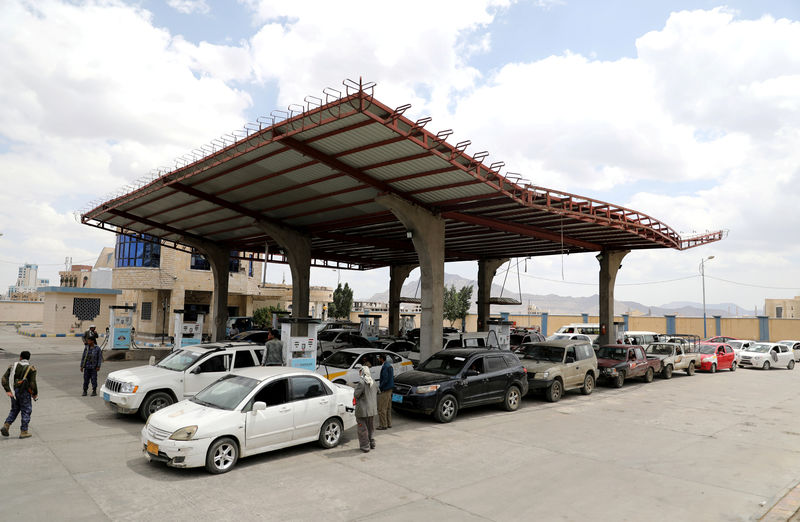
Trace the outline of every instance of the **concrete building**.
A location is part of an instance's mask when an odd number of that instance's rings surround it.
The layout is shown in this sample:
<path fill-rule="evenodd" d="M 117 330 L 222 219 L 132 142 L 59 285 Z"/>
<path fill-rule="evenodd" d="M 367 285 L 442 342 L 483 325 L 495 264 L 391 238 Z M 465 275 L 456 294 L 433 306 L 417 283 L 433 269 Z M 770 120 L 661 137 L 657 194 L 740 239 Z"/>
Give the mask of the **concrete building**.
<path fill-rule="evenodd" d="M 794 319 L 800 318 L 800 296 L 796 296 L 791 299 L 765 299 L 764 312 L 767 317 L 779 319 L 783 318 Z"/>
<path fill-rule="evenodd" d="M 38 279 L 38 265 L 27 263 L 19 267 L 18 272 L 18 277 L 15 284 L 8 287 L 8 299 L 16 301 L 41 301 L 43 297 L 38 289 L 49 286 L 49 279 Z"/>

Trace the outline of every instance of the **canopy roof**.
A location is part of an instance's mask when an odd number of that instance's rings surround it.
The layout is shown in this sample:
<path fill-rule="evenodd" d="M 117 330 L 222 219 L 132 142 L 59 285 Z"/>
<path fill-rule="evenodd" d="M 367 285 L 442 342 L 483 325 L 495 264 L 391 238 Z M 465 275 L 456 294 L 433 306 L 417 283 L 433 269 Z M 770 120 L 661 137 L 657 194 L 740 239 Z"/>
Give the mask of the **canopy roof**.
<path fill-rule="evenodd" d="M 279 224 L 311 235 L 313 265 L 359 269 L 417 263 L 417 255 L 405 226 L 374 198 L 381 194 L 393 194 L 445 218 L 445 261 L 453 261 L 628 249 L 671 248 L 681 250 L 722 239 L 722 231 L 684 239 L 667 225 L 640 212 L 593 199 L 524 183 L 517 174 L 500 174 L 502 163 L 483 165 L 488 153 L 465 154 L 469 141 L 448 144 L 449 130 L 434 134 L 424 129 L 430 118 L 411 121 L 403 115 L 409 105 L 391 109 L 373 97 L 374 86 L 345 82 L 346 93 L 325 89 L 326 101 L 308 96 L 304 107 L 290 106 L 288 113 L 277 112 L 180 158 L 172 171 L 164 170 L 108 200 L 91 204 L 81 217 L 85 224 L 183 249 L 198 239 L 216 242 L 246 256 L 264 254 L 265 242 L 270 245 L 270 261 L 286 261 L 275 242 L 254 224 L 258 220 Z"/>

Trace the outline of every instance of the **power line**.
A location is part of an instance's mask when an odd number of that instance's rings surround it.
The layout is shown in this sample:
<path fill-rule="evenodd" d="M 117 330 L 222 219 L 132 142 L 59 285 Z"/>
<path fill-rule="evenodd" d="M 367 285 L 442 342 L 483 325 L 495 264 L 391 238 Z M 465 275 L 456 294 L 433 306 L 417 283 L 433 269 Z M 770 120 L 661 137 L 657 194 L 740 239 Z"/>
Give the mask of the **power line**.
<path fill-rule="evenodd" d="M 758 285 L 733 281 L 707 275 L 704 277 L 711 279 L 720 281 L 736 285 L 757 288 L 769 289 L 780 290 L 796 290 L 799 288 L 797 286 L 793 287 L 780 287 L 774 286 Z"/>

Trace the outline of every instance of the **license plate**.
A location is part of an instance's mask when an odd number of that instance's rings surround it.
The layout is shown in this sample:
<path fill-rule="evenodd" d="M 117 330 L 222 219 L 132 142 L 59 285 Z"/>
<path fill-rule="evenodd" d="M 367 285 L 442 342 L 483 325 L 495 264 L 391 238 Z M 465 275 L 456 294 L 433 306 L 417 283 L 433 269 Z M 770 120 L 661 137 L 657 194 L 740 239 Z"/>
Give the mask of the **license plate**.
<path fill-rule="evenodd" d="M 395 393 L 393 393 L 392 396 L 392 402 L 401 403 L 403 402 L 403 396 Z"/>
<path fill-rule="evenodd" d="M 110 395 L 108 393 L 104 392 L 103 393 L 103 397 L 104 401 L 110 401 Z"/>
<path fill-rule="evenodd" d="M 159 446 L 156 444 L 148 440 L 147 443 L 147 452 L 152 454 L 154 455 L 158 455 L 159 450 Z"/>

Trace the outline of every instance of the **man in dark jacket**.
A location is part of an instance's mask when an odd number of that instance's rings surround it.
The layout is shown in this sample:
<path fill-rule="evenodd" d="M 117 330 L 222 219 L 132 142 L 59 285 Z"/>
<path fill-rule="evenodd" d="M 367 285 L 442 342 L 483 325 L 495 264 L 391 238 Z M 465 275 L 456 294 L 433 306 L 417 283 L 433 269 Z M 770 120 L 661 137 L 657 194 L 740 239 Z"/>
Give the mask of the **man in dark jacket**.
<path fill-rule="evenodd" d="M 87 345 L 89 339 L 93 339 L 96 344 L 99 335 L 96 331 L 96 325 L 92 324 L 89 328 L 84 334 L 83 339 L 84 344 Z"/>
<path fill-rule="evenodd" d="M 377 429 L 382 430 L 392 427 L 392 410 L 391 397 L 394 384 L 394 370 L 390 360 L 387 359 L 385 354 L 378 354 L 378 360 L 381 364 L 378 400 L 378 407 L 379 425 Z"/>
<path fill-rule="evenodd" d="M 9 367 L 2 377 L 2 385 L 7 394 L 11 399 L 11 409 L 7 418 L 0 431 L 3 436 L 9 436 L 10 426 L 16 419 L 21 412 L 21 428 L 20 439 L 28 438 L 32 436 L 28 430 L 32 409 L 31 399 L 38 399 L 38 388 L 36 382 L 36 368 L 29 364 L 30 352 L 24 350 L 20 355 L 20 360 Z"/>
<path fill-rule="evenodd" d="M 89 383 L 91 379 L 92 387 L 92 396 L 96 396 L 97 382 L 97 375 L 103 361 L 102 350 L 97 346 L 95 338 L 87 338 L 87 343 L 82 355 L 80 369 L 84 375 L 83 384 L 83 391 L 82 396 L 86 396 Z"/>

